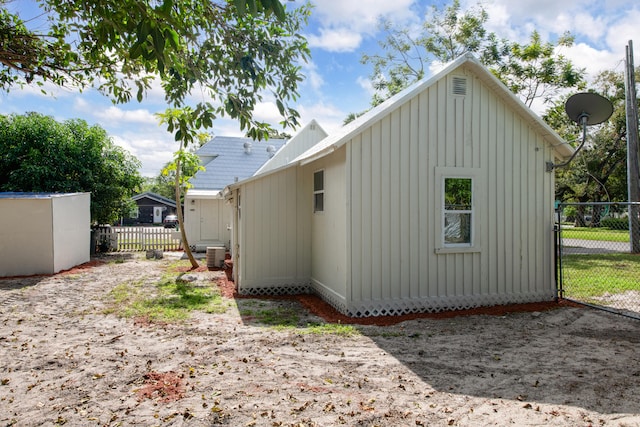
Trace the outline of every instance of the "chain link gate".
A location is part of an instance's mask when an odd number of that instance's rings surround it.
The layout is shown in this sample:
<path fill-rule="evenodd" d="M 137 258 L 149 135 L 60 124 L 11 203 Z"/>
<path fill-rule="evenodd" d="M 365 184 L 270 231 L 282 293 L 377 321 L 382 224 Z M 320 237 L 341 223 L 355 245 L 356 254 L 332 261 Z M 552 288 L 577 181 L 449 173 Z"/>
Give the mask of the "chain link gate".
<path fill-rule="evenodd" d="M 557 274 L 558 296 L 562 298 L 638 319 L 640 318 L 640 203 L 563 203 L 558 205 L 556 223 Z"/>

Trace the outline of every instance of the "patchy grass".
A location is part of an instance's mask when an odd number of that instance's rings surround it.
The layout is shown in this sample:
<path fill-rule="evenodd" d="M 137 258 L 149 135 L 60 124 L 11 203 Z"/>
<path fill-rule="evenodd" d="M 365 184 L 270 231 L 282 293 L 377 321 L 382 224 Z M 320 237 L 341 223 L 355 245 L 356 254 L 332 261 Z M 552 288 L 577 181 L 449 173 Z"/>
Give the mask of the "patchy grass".
<path fill-rule="evenodd" d="M 268 307 L 264 302 L 255 300 L 243 301 L 244 308 L 240 310 L 241 316 L 245 318 L 264 325 L 269 326 L 278 331 L 289 330 L 301 334 L 319 334 L 317 335 L 331 334 L 343 336 L 349 336 L 358 335 L 360 332 L 352 325 L 328 323 L 308 323 L 304 324 L 301 320 L 301 315 L 302 307 L 284 307 L 280 306 L 272 307 Z"/>
<path fill-rule="evenodd" d="M 189 318 L 191 312 L 200 311 L 213 314 L 225 312 L 232 303 L 222 298 L 214 282 L 203 285 L 202 281 L 187 281 L 182 278 L 189 275 L 190 264 L 188 260 L 178 260 L 166 264 L 165 271 L 160 279 L 145 278 L 120 284 L 110 291 L 107 298 L 107 308 L 104 312 L 127 318 L 143 319 L 153 323 L 174 323 L 181 322 Z M 360 334 L 359 330 L 352 325 L 317 322 L 318 323 L 307 323 L 305 309 L 297 303 L 255 299 L 243 299 L 238 308 L 241 316 L 246 320 L 266 326 L 277 331 L 285 330 L 300 334 L 329 334 L 341 336 L 351 336 Z"/>
<path fill-rule="evenodd" d="M 563 284 L 566 297 L 574 299 L 582 299 L 592 303 L 592 298 L 601 296 L 606 293 L 611 294 L 621 293 L 632 290 L 640 290 L 640 283 L 638 279 L 640 275 L 640 256 L 628 254 L 599 254 L 595 255 L 563 255 Z"/>
<path fill-rule="evenodd" d="M 298 328 L 297 332 L 303 334 L 317 334 L 322 335 L 329 334 L 347 337 L 348 336 L 360 335 L 360 331 L 352 325 L 339 324 L 333 323 L 311 323 L 313 324 L 308 324 L 303 328 Z"/>
<path fill-rule="evenodd" d="M 253 318 L 257 322 L 266 325 L 273 326 L 277 328 L 297 327 L 300 317 L 298 311 L 289 307 L 274 307 L 272 308 L 260 308 L 253 310 L 243 310 L 242 315 Z"/>
<path fill-rule="evenodd" d="M 128 318 L 144 318 L 152 322 L 179 322 L 187 319 L 192 311 L 202 311 L 208 313 L 224 313 L 229 305 L 224 302 L 214 283 L 204 286 L 197 282 L 189 282 L 182 279 L 182 273 L 178 274 L 168 269 L 161 279 L 154 283 L 148 283 L 143 280 L 132 282 L 123 283 L 115 287 L 109 294 L 110 304 L 105 312 Z"/>
<path fill-rule="evenodd" d="M 599 241 L 624 242 L 629 242 L 629 231 L 625 230 L 614 230 L 606 228 L 575 227 L 571 228 L 562 228 L 562 237 L 569 239 L 577 239 Z"/>

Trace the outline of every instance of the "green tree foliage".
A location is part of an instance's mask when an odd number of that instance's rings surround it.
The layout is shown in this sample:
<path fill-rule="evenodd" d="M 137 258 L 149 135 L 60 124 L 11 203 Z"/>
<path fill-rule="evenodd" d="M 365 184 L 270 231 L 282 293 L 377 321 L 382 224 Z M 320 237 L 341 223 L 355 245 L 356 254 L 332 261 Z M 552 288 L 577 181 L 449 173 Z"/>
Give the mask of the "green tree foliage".
<path fill-rule="evenodd" d="M 144 177 L 141 192 L 152 192 L 158 194 L 162 196 L 170 199 L 174 199 L 175 192 L 174 190 L 175 186 L 175 182 L 171 177 L 167 176 L 163 176 L 161 172 L 156 176 L 152 177 Z M 164 167 L 165 167 L 170 163 L 166 163 Z"/>
<path fill-rule="evenodd" d="M 129 102 L 133 97 L 141 102 L 154 79 L 160 80 L 169 109 L 161 119 L 180 144 L 179 152 L 198 139 L 202 129 L 210 128 L 217 117 L 226 116 L 238 120 L 242 130 L 255 139 L 267 138 L 271 126 L 254 118 L 253 113 L 256 105 L 267 95 L 273 99 L 283 119 L 282 128 L 297 126 L 299 115 L 290 105 L 298 96 L 297 87 L 302 78 L 300 63 L 310 57 L 307 42 L 300 33 L 309 15 L 309 5 L 287 11 L 279 0 L 157 0 L 38 0 L 49 20 L 49 27 L 41 34 L 29 29 L 20 17 L 2 8 L 1 20 L 6 32 L 0 39 L 0 64 L 0 85 L 7 91 L 16 83 L 30 82 L 35 79 L 48 80 L 60 85 L 69 83 L 80 87 L 93 86 L 117 103 Z M 182 241 L 193 266 L 198 265 L 190 253 L 185 234 Z M 23 55 L 12 55 L 15 50 Z"/>
<path fill-rule="evenodd" d="M 155 193 L 170 199 L 175 199 L 176 167 L 175 155 L 173 160 L 166 163 L 157 176 L 144 178 L 142 187 L 142 191 L 146 191 Z M 189 179 L 195 175 L 200 170 L 204 170 L 204 167 L 200 165 L 199 157 L 191 152 L 185 151 L 185 156 L 189 156 L 186 162 L 182 162 L 179 181 L 181 186 L 181 190 L 184 191 L 190 188 Z M 184 203 L 184 193 L 181 197 L 181 202 Z"/>
<path fill-rule="evenodd" d="M 60 123 L 49 117 L 34 113 L 23 115 L 0 116 L 0 191 L 51 192 L 91 192 L 91 218 L 93 223 L 110 223 L 117 219 L 122 212 L 129 210 L 129 199 L 138 190 L 142 180 L 138 172 L 140 165 L 138 160 L 112 142 L 105 130 L 96 125 L 90 127 L 84 120 L 70 120 Z"/>
<path fill-rule="evenodd" d="M 387 37 L 379 43 L 382 53 L 373 55 L 363 55 L 361 62 L 372 65 L 371 79 L 376 91 L 370 103 L 375 106 L 425 76 L 425 71 L 432 62 L 446 63 L 465 53 L 473 53 L 500 79 L 529 106 L 539 98 L 545 103 L 552 102 L 561 90 L 584 87 L 583 70 L 575 68 L 571 62 L 559 53 L 558 47 L 570 47 L 573 43 L 573 37 L 566 33 L 554 43 L 543 43 L 538 33 L 533 31 L 528 44 L 521 44 L 498 38 L 496 34 L 487 31 L 484 26 L 489 17 L 482 5 L 462 11 L 459 0 L 454 1 L 443 10 L 433 6 L 423 21 L 421 33 L 417 34 L 406 28 L 400 28 L 388 21 L 382 21 L 381 26 Z M 355 117 L 350 115 L 346 122 Z"/>
<path fill-rule="evenodd" d="M 172 195 L 169 197 L 176 197 L 175 190 L 175 183 L 179 183 L 179 188 L 181 192 L 180 198 L 183 202 L 184 196 L 183 192 L 192 187 L 189 181 L 198 171 L 203 171 L 206 169 L 200 164 L 200 160 L 199 156 L 191 152 L 184 150 L 182 150 L 174 153 L 174 160 L 166 164 L 161 171 L 160 175 L 167 184 L 171 184 Z M 178 166 L 180 167 L 180 172 L 177 174 Z"/>
<path fill-rule="evenodd" d="M 383 54 L 363 55 L 361 60 L 362 64 L 371 64 L 373 68 L 371 78 L 376 91 L 371 102 L 374 107 L 414 82 L 425 77 L 425 70 L 432 61 L 448 62 L 466 52 L 478 52 L 487 41 L 487 33 L 484 26 L 488 18 L 486 11 L 480 6 L 462 13 L 459 0 L 455 0 L 444 11 L 433 5 L 423 21 L 421 33 L 417 36 L 408 28 L 401 28 L 388 20 L 381 21 L 378 28 L 386 33 L 386 38 L 379 42 Z"/>
<path fill-rule="evenodd" d="M 310 11 L 306 6 L 291 11 L 285 10 L 280 2 L 272 0 L 230 0 L 226 1 L 170 0 L 151 2 L 144 0 L 39 0 L 49 20 L 48 29 L 41 33 L 30 30 L 20 17 L 1 8 L 0 23 L 6 30 L 1 36 L 0 63 L 0 84 L 7 91 L 16 83 L 47 80 L 60 84 L 75 84 L 80 88 L 92 85 L 118 103 L 127 102 L 134 97 L 141 102 L 155 77 L 161 80 L 167 103 L 173 108 L 183 108 L 192 92 L 197 92 L 200 96 L 184 119 L 189 121 L 175 129 L 176 140 L 188 143 L 187 133 L 210 127 L 215 117 L 226 116 L 239 120 L 241 128 L 257 139 L 267 138 L 269 125 L 253 119 L 253 110 L 266 94 L 273 97 L 283 118 L 283 126 L 296 126 L 299 114 L 288 104 L 298 96 L 297 86 L 301 79 L 299 62 L 308 58 L 309 52 L 306 41 L 299 33 Z"/>
<path fill-rule="evenodd" d="M 575 38 L 569 33 L 564 34 L 554 43 L 549 42 L 543 43 L 537 31 L 532 31 L 528 45 L 504 40 L 498 42 L 493 33 L 490 37 L 490 42 L 483 52 L 482 61 L 489 66 L 494 74 L 504 82 L 511 91 L 519 95 L 525 104 L 529 106 L 537 99 L 541 99 L 546 104 L 554 101 L 563 89 L 581 89 L 585 87 L 584 70 L 575 68 L 571 61 L 559 52 L 559 48 L 572 46 Z"/>
<path fill-rule="evenodd" d="M 628 201 L 626 178 L 626 125 L 624 76 L 621 72 L 603 71 L 594 80 L 594 90 L 606 97 L 613 103 L 614 111 L 610 119 L 601 125 L 588 128 L 588 138 L 585 146 L 574 160 L 566 167 L 557 169 L 556 180 L 556 197 L 562 201 L 584 202 L 597 201 Z M 582 128 L 568 118 L 564 110 L 565 98 L 556 102 L 555 106 L 548 111 L 544 119 L 568 141 L 577 141 L 572 145 L 577 146 L 582 137 Z M 640 76 L 640 67 L 636 71 L 636 76 Z"/>

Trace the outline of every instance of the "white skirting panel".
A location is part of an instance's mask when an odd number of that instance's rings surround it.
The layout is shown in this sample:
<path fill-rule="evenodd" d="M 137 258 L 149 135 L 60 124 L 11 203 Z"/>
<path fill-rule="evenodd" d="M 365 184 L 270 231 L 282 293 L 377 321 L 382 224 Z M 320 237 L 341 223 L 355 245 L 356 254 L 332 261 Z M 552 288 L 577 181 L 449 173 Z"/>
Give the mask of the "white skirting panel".
<path fill-rule="evenodd" d="M 376 316 L 399 315 L 419 313 L 433 313 L 445 311 L 459 310 L 500 305 L 528 303 L 534 302 L 553 301 L 555 297 L 553 290 L 527 294 L 500 294 L 465 296 L 435 297 L 372 301 L 361 301 L 345 308 L 329 302 L 340 312 L 351 317 L 363 317 Z"/>
<path fill-rule="evenodd" d="M 317 294 L 326 302 L 333 307 L 338 311 L 343 314 L 348 314 L 348 311 L 346 299 L 327 286 L 316 280 L 312 279 L 311 287 L 313 292 Z"/>
<path fill-rule="evenodd" d="M 294 281 L 289 283 L 285 282 L 276 284 L 260 283 L 262 284 L 250 284 L 241 286 L 238 290 L 239 295 L 283 295 L 306 294 L 311 293 L 311 284 L 307 281 Z"/>

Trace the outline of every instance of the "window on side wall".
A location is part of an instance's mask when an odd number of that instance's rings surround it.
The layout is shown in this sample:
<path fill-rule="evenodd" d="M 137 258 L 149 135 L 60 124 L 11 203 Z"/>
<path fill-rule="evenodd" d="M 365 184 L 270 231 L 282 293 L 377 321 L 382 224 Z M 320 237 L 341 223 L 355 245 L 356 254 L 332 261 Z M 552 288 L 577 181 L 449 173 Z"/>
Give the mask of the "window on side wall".
<path fill-rule="evenodd" d="M 449 177 L 444 178 L 443 204 L 444 208 L 443 217 L 443 240 L 444 246 L 472 246 L 473 242 L 473 178 Z"/>
<path fill-rule="evenodd" d="M 315 172 L 314 171 L 313 180 L 313 191 L 314 203 L 314 212 L 324 212 L 324 170 L 320 170 Z"/>
<path fill-rule="evenodd" d="M 438 230 L 434 235 L 435 252 L 440 254 L 482 252 L 482 212 L 486 210 L 486 191 L 485 174 L 480 168 L 460 167 L 436 167 L 434 179 L 435 203 L 435 224 Z"/>
<path fill-rule="evenodd" d="M 131 209 L 129 213 L 129 217 L 132 219 L 138 219 L 139 217 L 139 208 L 140 207 L 136 206 L 135 207 Z"/>

